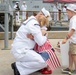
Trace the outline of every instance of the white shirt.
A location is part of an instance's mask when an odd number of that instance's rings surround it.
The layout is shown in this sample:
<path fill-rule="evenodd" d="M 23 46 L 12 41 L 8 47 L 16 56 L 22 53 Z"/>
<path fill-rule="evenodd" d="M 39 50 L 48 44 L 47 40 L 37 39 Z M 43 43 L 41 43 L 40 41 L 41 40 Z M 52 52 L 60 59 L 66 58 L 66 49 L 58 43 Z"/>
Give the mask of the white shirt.
<path fill-rule="evenodd" d="M 65 15 L 66 12 L 66 8 L 63 7 L 63 11 Z"/>
<path fill-rule="evenodd" d="M 14 9 L 16 9 L 17 5 L 16 6 L 15 4 Z"/>
<path fill-rule="evenodd" d="M 42 36 L 42 34 L 39 24 L 34 16 L 31 16 L 30 18 L 24 22 L 23 23 L 19 29 L 18 30 L 16 34 L 16 36 L 12 45 L 12 52 L 16 53 L 14 52 L 23 53 L 25 49 L 33 49 L 35 45 L 35 41 L 39 46 L 40 44 L 40 46 L 44 44 L 47 39 L 47 37 L 46 36 Z M 32 40 L 29 38 L 27 38 L 27 34 L 31 34 L 30 33 L 34 36 L 34 40 Z M 26 22 L 30 19 L 31 19 L 33 20 L 31 20 L 26 24 Z M 25 23 L 26 25 L 24 25 Z M 32 18 L 33 18 L 34 19 L 32 19 Z M 24 48 L 24 49 L 23 50 L 23 48 Z"/>
<path fill-rule="evenodd" d="M 21 7 L 22 12 L 23 11 L 26 11 L 27 9 L 27 5 L 24 5 L 24 3 Z"/>
<path fill-rule="evenodd" d="M 54 4 L 53 8 L 53 12 L 58 12 L 58 10 L 56 6 Z"/>
<path fill-rule="evenodd" d="M 71 36 L 70 41 L 71 42 L 76 44 L 76 20 L 76 16 L 73 16 L 70 20 L 69 28 L 69 32 L 71 29 L 74 29 L 75 31 L 73 35 Z"/>

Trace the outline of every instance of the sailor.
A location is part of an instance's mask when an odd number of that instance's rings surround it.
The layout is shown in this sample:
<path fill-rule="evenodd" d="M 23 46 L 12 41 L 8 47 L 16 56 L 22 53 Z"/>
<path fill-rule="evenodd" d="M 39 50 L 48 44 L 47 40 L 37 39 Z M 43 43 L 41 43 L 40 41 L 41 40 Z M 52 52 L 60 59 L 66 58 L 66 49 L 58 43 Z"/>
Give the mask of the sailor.
<path fill-rule="evenodd" d="M 14 9 L 16 16 L 15 14 L 16 18 L 16 22 L 19 22 L 19 13 L 20 7 L 19 6 L 19 2 L 16 2 L 15 7 L 14 5 Z"/>
<path fill-rule="evenodd" d="M 54 16 L 54 21 L 58 21 L 59 19 L 58 15 L 58 11 L 57 4 L 54 4 L 53 8 Z"/>
<path fill-rule="evenodd" d="M 21 24 L 21 26 L 16 33 L 16 36 L 12 44 L 11 51 L 11 52 L 14 56 L 16 60 L 16 62 L 11 64 L 12 67 L 14 71 L 15 75 L 28 75 L 34 72 L 46 67 L 47 65 L 41 55 L 39 54 L 35 51 L 33 49 L 36 43 L 40 46 L 41 46 L 46 42 L 47 38 L 46 36 L 43 36 L 41 31 L 40 24 L 39 24 L 41 21 L 41 17 L 43 16 L 48 20 L 50 21 L 51 17 L 50 16 L 49 10 L 48 12 L 45 8 L 42 8 L 40 12 L 35 16 L 32 16 L 30 17 L 25 21 Z M 32 34 L 34 38 L 35 39 L 29 39 L 27 36 L 27 34 Z"/>
<path fill-rule="evenodd" d="M 22 20 L 26 20 L 26 14 L 27 6 L 25 1 L 23 1 L 23 3 L 21 7 L 22 13 Z"/>
<path fill-rule="evenodd" d="M 64 5 L 62 12 L 63 10 L 63 17 L 64 21 L 68 21 L 68 17 L 66 11 L 66 7 L 68 6 Z"/>

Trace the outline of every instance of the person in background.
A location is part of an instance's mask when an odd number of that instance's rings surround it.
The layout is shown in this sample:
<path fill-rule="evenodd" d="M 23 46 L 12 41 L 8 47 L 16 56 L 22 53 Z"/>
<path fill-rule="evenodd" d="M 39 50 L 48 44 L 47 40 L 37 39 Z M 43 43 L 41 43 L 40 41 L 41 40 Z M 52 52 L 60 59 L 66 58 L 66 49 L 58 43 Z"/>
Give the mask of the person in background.
<path fill-rule="evenodd" d="M 20 7 L 19 6 L 19 2 L 16 2 L 15 6 L 14 7 L 15 14 L 16 20 L 16 22 L 19 22 L 20 21 L 19 17 L 19 13 Z"/>
<path fill-rule="evenodd" d="M 26 20 L 26 14 L 27 6 L 25 1 L 23 1 L 23 3 L 21 7 L 22 13 L 22 19 L 23 21 Z"/>
<path fill-rule="evenodd" d="M 54 17 L 54 21 L 58 21 L 59 20 L 58 11 L 59 13 L 57 6 L 57 4 L 54 4 L 53 7 Z"/>
<path fill-rule="evenodd" d="M 69 47 L 70 45 L 69 52 L 69 64 L 68 68 L 64 69 L 62 69 L 63 74 L 64 73 L 68 73 L 71 74 L 76 75 L 76 5 L 74 4 L 68 4 L 67 8 L 66 9 L 69 20 L 70 18 L 69 27 L 69 31 L 66 37 L 62 40 L 62 44 L 66 43 L 67 41 L 68 39 L 69 41 L 69 45 L 70 43 Z M 73 65 L 73 63 L 75 68 L 74 70 Z"/>
<path fill-rule="evenodd" d="M 68 17 L 66 11 L 66 6 L 67 5 L 63 6 L 62 13 L 63 11 L 63 19 L 64 21 L 68 21 Z"/>
<path fill-rule="evenodd" d="M 44 60 L 42 56 L 38 53 L 35 51 L 34 52 L 34 47 L 36 43 L 40 46 L 41 46 L 46 42 L 47 38 L 47 37 L 42 35 L 41 29 L 40 27 L 41 17 L 43 16 L 48 20 L 50 20 L 50 15 L 49 11 L 48 11 L 44 8 L 42 8 L 40 12 L 35 16 L 30 16 L 27 20 L 22 23 L 20 27 L 16 33 L 16 36 L 12 44 L 11 51 L 11 52 L 16 60 L 16 62 L 12 63 L 11 66 L 14 71 L 15 75 L 28 75 L 41 69 L 45 68 L 47 65 Z M 32 34 L 34 38 L 33 40 L 27 37 L 27 34 Z"/>

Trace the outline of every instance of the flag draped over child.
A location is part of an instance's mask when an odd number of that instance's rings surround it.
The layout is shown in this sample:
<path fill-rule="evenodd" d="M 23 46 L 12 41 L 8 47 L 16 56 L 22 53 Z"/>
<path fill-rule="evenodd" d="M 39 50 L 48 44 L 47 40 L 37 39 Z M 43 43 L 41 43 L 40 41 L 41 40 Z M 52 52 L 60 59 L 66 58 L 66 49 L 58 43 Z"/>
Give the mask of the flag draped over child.
<path fill-rule="evenodd" d="M 41 56 L 43 57 L 46 63 L 51 68 L 52 71 L 61 66 L 58 58 L 51 44 L 50 44 L 50 41 L 48 40 L 45 42 L 45 44 L 41 46 L 39 46 L 36 44 L 34 49 L 37 52 L 42 55 Z M 47 57 L 48 56 L 48 59 L 46 59 Z M 45 54 L 47 53 L 48 55 Z M 49 55 L 49 56 L 48 55 Z M 45 59 L 46 59 L 46 60 Z"/>

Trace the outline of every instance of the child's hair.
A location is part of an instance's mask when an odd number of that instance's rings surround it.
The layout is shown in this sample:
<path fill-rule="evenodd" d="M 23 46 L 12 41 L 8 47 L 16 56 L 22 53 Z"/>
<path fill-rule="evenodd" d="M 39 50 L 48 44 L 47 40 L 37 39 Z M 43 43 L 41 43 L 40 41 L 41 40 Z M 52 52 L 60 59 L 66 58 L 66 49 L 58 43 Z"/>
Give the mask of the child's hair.
<path fill-rule="evenodd" d="M 45 25 L 49 25 L 49 23 L 48 19 L 44 16 L 43 15 L 40 19 L 40 23 L 41 27 Z"/>

